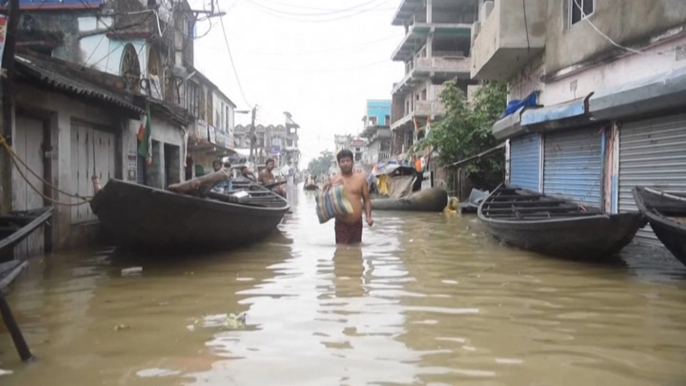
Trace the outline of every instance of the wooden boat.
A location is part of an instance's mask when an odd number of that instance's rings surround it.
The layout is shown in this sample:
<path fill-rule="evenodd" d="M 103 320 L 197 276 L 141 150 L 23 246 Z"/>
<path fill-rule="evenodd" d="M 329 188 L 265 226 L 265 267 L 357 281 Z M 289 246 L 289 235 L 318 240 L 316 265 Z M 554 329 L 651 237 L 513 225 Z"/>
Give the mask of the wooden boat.
<path fill-rule="evenodd" d="M 618 252 L 631 241 L 638 229 L 645 225 L 645 218 L 639 213 L 606 214 L 595 208 L 588 208 L 565 200 L 518 188 L 501 185 L 479 206 L 478 216 L 484 222 L 489 233 L 501 242 L 524 249 L 552 256 L 579 259 L 596 259 L 610 256 Z"/>
<path fill-rule="evenodd" d="M 316 184 L 305 184 L 303 188 L 306 191 L 314 191 L 318 189 L 318 185 Z"/>
<path fill-rule="evenodd" d="M 53 207 L 44 207 L 42 208 L 25 211 L 18 211 L 12 212 L 5 216 L 0 216 L 0 261 L 11 259 L 13 248 L 31 234 L 35 230 L 47 222 L 51 218 L 53 211 Z"/>
<path fill-rule="evenodd" d="M 448 202 L 447 192 L 441 188 L 432 188 L 413 193 L 407 196 L 399 198 L 388 198 L 372 199 L 371 202 L 373 210 L 386 210 L 409 211 L 440 212 L 444 209 Z"/>
<path fill-rule="evenodd" d="M 226 194 L 209 192 L 205 198 L 186 195 L 114 179 L 110 179 L 103 189 L 96 194 L 91 203 L 91 208 L 101 222 L 104 235 L 117 245 L 134 248 L 155 249 L 207 249 L 226 248 L 249 243 L 269 234 L 275 229 L 289 209 L 289 203 L 280 196 L 267 189 L 248 182 L 234 182 L 234 191 L 243 190 L 249 192 L 249 197 L 239 200 Z"/>
<path fill-rule="evenodd" d="M 686 193 L 668 193 L 645 187 L 635 187 L 633 193 L 638 207 L 640 211 L 647 219 L 653 231 L 659 239 L 667 248 L 682 264 L 686 265 Z"/>

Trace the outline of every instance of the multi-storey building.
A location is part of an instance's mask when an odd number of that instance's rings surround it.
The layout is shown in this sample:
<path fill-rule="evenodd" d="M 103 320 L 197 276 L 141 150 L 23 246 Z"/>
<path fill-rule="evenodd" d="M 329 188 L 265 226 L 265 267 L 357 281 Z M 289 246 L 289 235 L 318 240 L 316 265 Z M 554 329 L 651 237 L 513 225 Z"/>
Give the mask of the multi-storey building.
<path fill-rule="evenodd" d="M 521 101 L 520 108 L 494 125 L 493 134 L 499 139 L 508 141 L 508 178 L 512 184 L 560 196 L 613 213 L 637 210 L 631 191 L 637 185 L 658 187 L 667 190 L 686 191 L 686 42 L 686 9 L 683 0 L 624 0 L 527 0 L 523 2 L 498 0 L 480 2 L 480 19 L 474 29 L 472 75 L 478 79 L 507 81 L 511 101 Z M 648 228 L 639 232 L 637 239 L 650 243 L 657 243 L 654 236 Z"/>
<path fill-rule="evenodd" d="M 91 175 L 98 174 L 103 184 L 112 177 L 162 188 L 192 175 L 184 165 L 192 164 L 196 151 L 192 147 L 206 140 L 213 146 L 201 150 L 203 156 L 214 151 L 222 155 L 231 145 L 230 134 L 233 121 L 233 104 L 216 86 L 193 68 L 193 36 L 195 17 L 186 1 L 156 0 L 46 0 L 42 1 L 20 0 L 21 14 L 17 34 L 17 67 L 23 72 L 22 87 L 13 91 L 18 119 L 11 136 L 42 147 L 43 153 L 29 151 L 22 155 L 61 190 L 82 196 L 92 196 Z M 48 237 L 55 246 L 61 246 L 79 238 L 96 219 L 88 205 L 57 207 Z M 2 210 L 30 208 L 52 204 L 28 191 L 25 184 L 19 180 L 3 193 Z M 147 159 L 140 156 L 139 134 L 150 116 L 151 130 L 150 154 Z M 77 199 L 55 193 L 54 200 L 63 202 Z M 213 124 L 221 126 L 216 131 L 208 130 Z"/>
<path fill-rule="evenodd" d="M 391 156 L 391 131 L 389 126 L 390 122 L 391 100 L 367 100 L 367 112 L 363 119 L 363 129 L 360 136 L 367 139 L 366 153 L 362 161 L 365 166 L 370 168 L 379 162 L 388 160 Z"/>
<path fill-rule="evenodd" d="M 428 119 L 435 121 L 440 119 L 445 111 L 439 98 L 445 81 L 457 78 L 459 87 L 467 94 L 470 77 L 470 40 L 472 25 L 476 19 L 477 11 L 477 3 L 473 0 L 402 0 L 400 5 L 393 18 L 392 25 L 404 26 L 406 34 L 392 55 L 393 61 L 402 61 L 405 65 L 405 77 L 393 86 L 391 120 L 390 127 L 394 135 L 393 154 L 405 153 L 410 147 L 417 135 L 416 130 L 424 127 Z"/>

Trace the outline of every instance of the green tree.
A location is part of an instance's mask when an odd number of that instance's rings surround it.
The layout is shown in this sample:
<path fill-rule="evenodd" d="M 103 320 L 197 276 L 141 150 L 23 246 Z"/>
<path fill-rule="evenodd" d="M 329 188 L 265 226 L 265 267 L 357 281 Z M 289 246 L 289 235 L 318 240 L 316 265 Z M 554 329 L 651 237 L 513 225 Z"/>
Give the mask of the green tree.
<path fill-rule="evenodd" d="M 494 146 L 496 141 L 491 132 L 492 127 L 504 110 L 506 105 L 506 84 L 498 82 L 492 82 L 485 85 L 475 92 L 473 104 L 468 102 L 463 92 L 458 88 L 456 80 L 452 80 L 445 83 L 440 98 L 446 109 L 445 117 L 433 126 L 429 136 L 416 144 L 415 148 L 420 149 L 432 146 L 439 154 L 439 163 L 445 165 L 455 162 L 462 158 L 471 157 Z M 482 176 L 491 172 L 499 172 L 503 170 L 504 164 L 503 156 L 473 162 L 463 167 L 470 177 L 478 175 Z"/>
<path fill-rule="evenodd" d="M 308 165 L 308 169 L 310 174 L 318 176 L 324 175 L 328 175 L 329 169 L 334 159 L 334 157 L 332 153 L 328 151 L 323 151 L 325 152 L 321 152 L 319 157 L 310 161 Z"/>

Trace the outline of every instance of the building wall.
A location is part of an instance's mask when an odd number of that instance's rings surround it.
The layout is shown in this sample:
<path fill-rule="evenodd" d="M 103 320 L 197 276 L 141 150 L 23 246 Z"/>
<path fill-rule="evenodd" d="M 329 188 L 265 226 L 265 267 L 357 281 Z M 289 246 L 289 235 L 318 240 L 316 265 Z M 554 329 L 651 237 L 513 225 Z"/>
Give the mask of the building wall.
<path fill-rule="evenodd" d="M 682 37 L 644 50 L 644 55 L 633 54 L 608 63 L 588 68 L 579 72 L 547 82 L 540 100 L 544 105 L 556 104 L 586 96 L 592 92 L 621 85 L 630 82 L 664 73 L 676 69 L 686 67 L 686 59 L 677 55 L 677 47 L 686 47 L 686 35 Z"/>
<path fill-rule="evenodd" d="M 372 117 L 376 117 L 376 125 L 383 126 L 390 125 L 390 122 L 386 122 L 386 117 L 391 115 L 391 100 L 367 100 L 367 115 L 368 119 Z"/>
<path fill-rule="evenodd" d="M 67 192 L 72 192 L 71 177 L 73 173 L 72 166 L 72 143 L 71 130 L 73 119 L 95 125 L 121 130 L 128 122 L 123 114 L 112 108 L 101 108 L 73 99 L 61 94 L 43 91 L 27 85 L 23 85 L 17 88 L 15 99 L 17 108 L 24 109 L 36 116 L 47 120 L 51 130 L 51 140 L 52 149 L 49 154 L 49 159 L 51 171 L 51 184 Z M 53 243 L 56 248 L 68 244 L 72 232 L 71 221 L 71 207 L 61 206 L 56 206 L 53 218 Z M 77 202 L 66 195 L 53 191 L 53 199 L 60 202 Z M 115 171 L 118 178 L 122 177 L 120 165 Z"/>
<path fill-rule="evenodd" d="M 682 0 L 654 0 L 650 1 L 640 0 L 595 0 L 595 12 L 588 19 L 618 44 L 629 45 L 648 42 L 652 36 L 660 35 L 671 28 L 683 25 L 686 18 L 686 2 Z M 608 40 L 595 31 L 589 23 L 583 21 L 567 27 L 567 1 L 549 0 L 546 30 L 546 67 L 549 74 L 576 64 L 596 59 L 615 48 Z"/>

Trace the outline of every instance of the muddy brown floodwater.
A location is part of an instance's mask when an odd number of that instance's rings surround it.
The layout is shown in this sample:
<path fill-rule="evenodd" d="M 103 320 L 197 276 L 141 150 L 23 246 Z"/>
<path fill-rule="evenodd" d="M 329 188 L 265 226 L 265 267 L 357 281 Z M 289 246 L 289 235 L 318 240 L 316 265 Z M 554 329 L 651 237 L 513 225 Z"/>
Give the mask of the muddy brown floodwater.
<path fill-rule="evenodd" d="M 596 265 L 552 259 L 502 246 L 485 234 L 475 215 L 447 218 L 440 214 L 376 213 L 376 226 L 366 230 L 362 247 L 335 247 L 332 223 L 319 226 L 314 211 L 314 197 L 296 189 L 294 213 L 279 227 L 281 231 L 258 245 L 230 252 L 164 260 L 107 251 L 57 255 L 32 263 L 29 272 L 15 283 L 9 300 L 38 361 L 26 365 L 19 362 L 6 330 L 0 328 L 0 375 L 1 386 L 28 385 L 410 385 L 686 385 L 686 270 L 671 258 L 656 258 L 641 250 L 613 263 Z M 121 277 L 121 269 L 137 265 L 144 267 L 142 276 Z M 246 313 L 245 324 L 226 315 Z"/>

